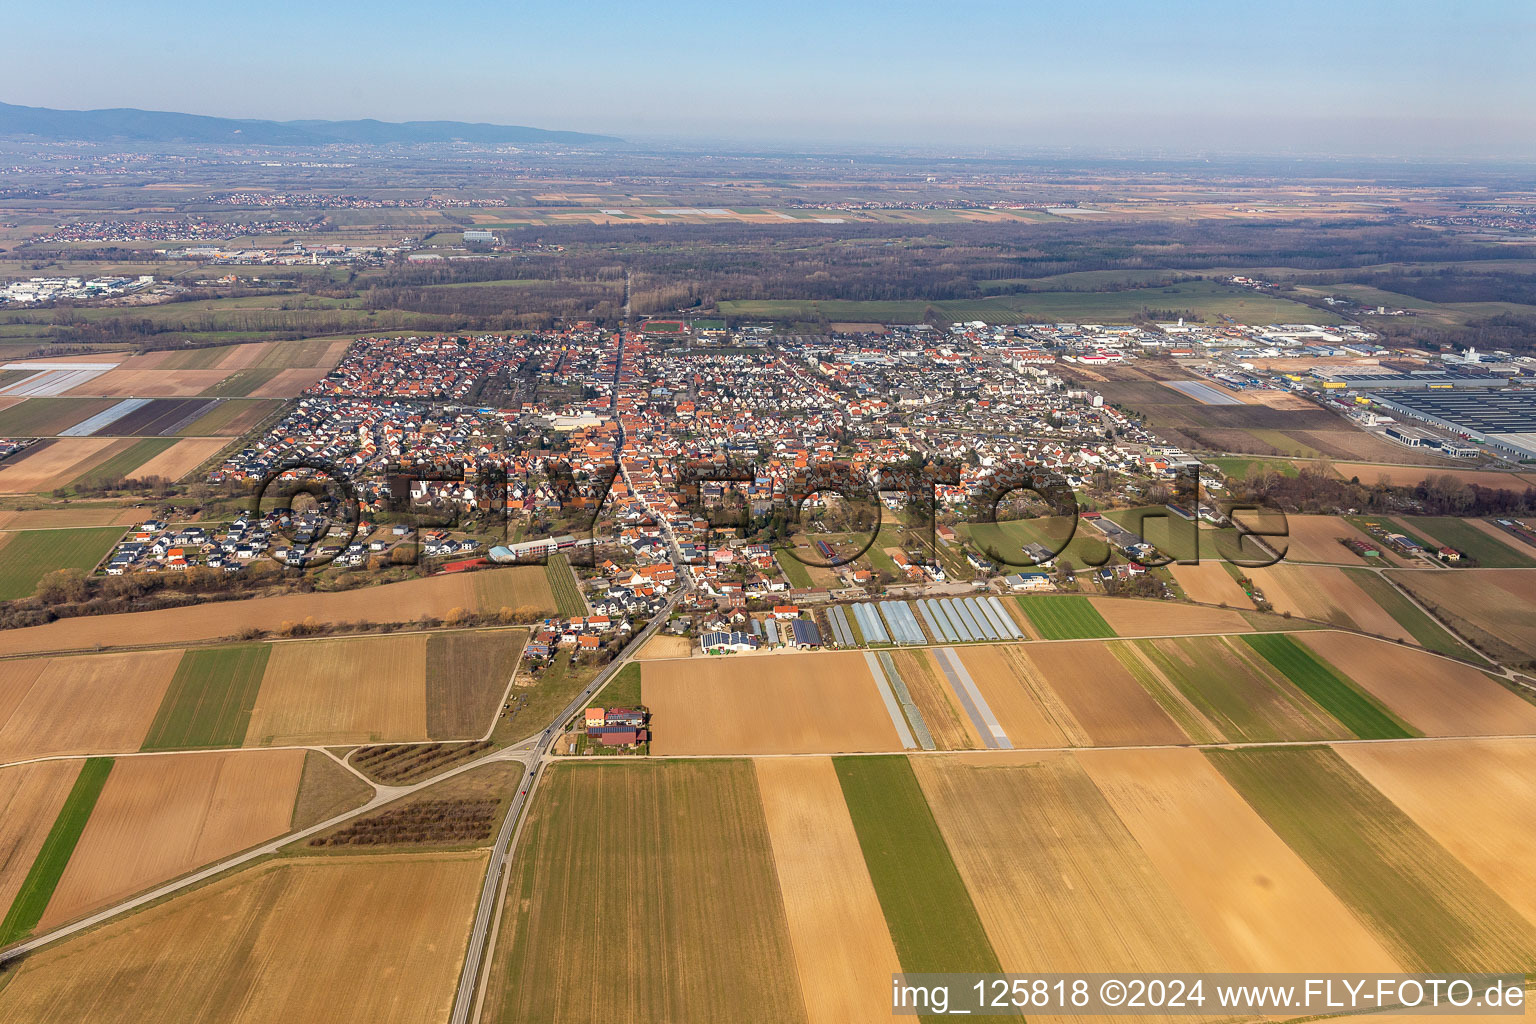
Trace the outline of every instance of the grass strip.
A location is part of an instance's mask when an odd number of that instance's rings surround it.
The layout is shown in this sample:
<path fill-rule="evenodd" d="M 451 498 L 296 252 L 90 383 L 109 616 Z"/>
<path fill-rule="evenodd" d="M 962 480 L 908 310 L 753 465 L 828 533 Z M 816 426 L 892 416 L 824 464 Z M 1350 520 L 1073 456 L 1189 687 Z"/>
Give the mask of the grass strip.
<path fill-rule="evenodd" d="M 1100 638 L 1114 638 L 1116 634 L 1085 595 L 1026 595 L 1018 598 L 1019 603 L 1043 639 L 1054 640 Z"/>

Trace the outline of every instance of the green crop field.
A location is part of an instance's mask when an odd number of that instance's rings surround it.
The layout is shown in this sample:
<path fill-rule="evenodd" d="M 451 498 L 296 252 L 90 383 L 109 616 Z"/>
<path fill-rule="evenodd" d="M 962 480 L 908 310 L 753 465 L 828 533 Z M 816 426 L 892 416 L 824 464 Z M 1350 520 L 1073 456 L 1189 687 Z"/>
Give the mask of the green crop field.
<path fill-rule="evenodd" d="M 1141 640 L 1115 646 L 1115 654 L 1157 698 L 1162 687 L 1161 679 L 1168 680 L 1201 715 L 1221 731 L 1221 739 L 1243 742 L 1264 742 L 1344 738 L 1346 734 L 1325 712 L 1287 684 L 1275 682 L 1252 651 L 1225 637 L 1189 637 L 1173 639 Z M 1190 717 L 1177 700 L 1158 700 L 1183 725 L 1183 718 Z M 1146 672 L 1133 651 L 1154 668 L 1161 680 Z"/>
<path fill-rule="evenodd" d="M 1111 638 L 1117 636 L 1086 596 L 1078 595 L 1026 595 L 1016 598 L 1026 615 L 1044 640 L 1055 640 L 1101 638 Z"/>
<path fill-rule="evenodd" d="M 69 483 L 69 487 L 94 487 L 113 480 L 131 478 L 136 469 L 177 443 L 177 438 L 150 437 L 139 440 L 89 470 Z"/>
<path fill-rule="evenodd" d="M 834 764 L 869 872 L 902 967 L 908 971 L 939 972 L 1001 972 L 1001 967 L 967 889 L 906 756 L 834 757 Z"/>
<path fill-rule="evenodd" d="M 545 568 L 551 590 L 554 596 L 559 614 L 566 617 L 586 616 L 588 610 L 586 603 L 579 589 L 576 578 L 567 558 L 564 553 L 557 552 L 549 556 Z"/>
<path fill-rule="evenodd" d="M 1273 470 L 1283 476 L 1294 478 L 1299 476 L 1299 470 L 1296 464 L 1289 460 L 1234 457 L 1219 457 L 1205 460 L 1207 464 L 1213 465 L 1221 471 L 1225 476 L 1239 480 L 1245 479 L 1249 472 L 1255 469 L 1263 471 Z"/>
<path fill-rule="evenodd" d="M 91 571 L 125 532 L 121 527 L 21 531 L 12 534 L 0 547 L 0 600 L 14 600 L 32 595 L 43 576 L 57 569 L 70 568 Z"/>
<path fill-rule="evenodd" d="M 231 399 L 219 403 L 191 423 L 177 432 L 177 436 L 223 436 L 242 433 L 276 411 L 284 402 L 276 399 Z"/>
<path fill-rule="evenodd" d="M 510 683 L 528 633 L 521 629 L 433 633 L 427 640 L 427 673 L 426 684 L 428 736 L 434 739 L 479 739 L 494 722 L 498 706 Z"/>
<path fill-rule="evenodd" d="M 42 397 L 31 397 L 14 406 L 0 411 L 0 436 L 14 437 L 52 437 L 117 404 L 119 400 L 107 398 Z"/>
<path fill-rule="evenodd" d="M 1358 737 L 1364 739 L 1405 738 L 1421 734 L 1396 717 L 1372 697 L 1348 681 L 1315 655 L 1284 634 L 1242 635 L 1242 640 L 1282 673 L 1303 692 Z"/>
<path fill-rule="evenodd" d="M 1487 665 L 1483 658 L 1470 648 L 1460 643 L 1442 626 L 1376 572 L 1361 567 L 1344 567 L 1343 572 L 1400 625 L 1423 647 L 1429 650 Z"/>
<path fill-rule="evenodd" d="M 719 302 L 719 312 L 728 316 L 785 320 L 908 323 L 922 321 L 932 313 L 946 321 L 977 320 L 1000 324 L 1036 320 L 1052 322 L 1064 320 L 1127 321 L 1145 309 L 1188 312 L 1215 323 L 1225 316 L 1246 324 L 1295 323 L 1337 323 L 1337 315 L 1278 296 L 1262 295 L 1254 291 L 1213 281 L 1186 281 L 1162 287 L 1135 288 L 1118 291 L 1057 291 L 1021 292 L 976 299 L 934 301 L 914 300 L 744 300 Z"/>
<path fill-rule="evenodd" d="M 1410 522 L 1432 537 L 1472 557 L 1484 568 L 1527 568 L 1536 566 L 1536 560 L 1512 545 L 1520 543 L 1512 539 L 1508 544 L 1492 536 L 1461 518 L 1453 517 L 1416 517 Z"/>
<path fill-rule="evenodd" d="M 775 560 L 792 587 L 799 589 L 808 589 L 815 585 L 807 567 L 787 551 L 778 553 Z"/>
<path fill-rule="evenodd" d="M 0 947 L 30 933 L 42 917 L 83 831 L 114 763 L 111 758 L 91 758 L 86 760 L 47 837 L 0 926 Z"/>
<path fill-rule="evenodd" d="M 261 643 L 185 651 L 141 749 L 154 750 L 235 747 L 242 745 L 268 661 L 272 645 Z"/>
<path fill-rule="evenodd" d="M 632 662 L 623 666 L 587 707 L 630 707 L 642 705 L 642 674 L 640 662 Z"/>
<path fill-rule="evenodd" d="M 1372 930 L 1407 971 L 1530 971 L 1536 963 L 1536 929 L 1332 750 L 1323 746 L 1207 751 L 1212 761 L 1269 825 Z"/>

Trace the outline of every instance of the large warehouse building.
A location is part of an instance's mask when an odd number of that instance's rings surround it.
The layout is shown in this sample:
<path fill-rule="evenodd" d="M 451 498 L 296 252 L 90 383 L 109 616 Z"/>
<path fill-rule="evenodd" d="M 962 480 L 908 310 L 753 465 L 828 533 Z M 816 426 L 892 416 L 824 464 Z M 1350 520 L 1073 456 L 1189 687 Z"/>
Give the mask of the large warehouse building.
<path fill-rule="evenodd" d="M 1401 391 L 1373 391 L 1366 397 L 1402 415 L 1412 417 L 1455 432 L 1466 434 L 1499 451 L 1523 459 L 1536 459 L 1536 390 L 1520 389 L 1494 390 L 1480 389 L 1476 392 L 1427 390 Z"/>

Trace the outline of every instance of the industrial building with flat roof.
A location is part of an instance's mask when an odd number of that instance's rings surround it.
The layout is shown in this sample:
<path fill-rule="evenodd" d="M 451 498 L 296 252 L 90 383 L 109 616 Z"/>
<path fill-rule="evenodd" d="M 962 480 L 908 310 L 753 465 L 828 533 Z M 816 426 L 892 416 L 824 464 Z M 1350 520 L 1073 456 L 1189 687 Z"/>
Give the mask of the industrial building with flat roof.
<path fill-rule="evenodd" d="M 1352 389 L 1401 388 L 1440 390 L 1454 390 L 1466 388 L 1502 388 L 1508 384 L 1508 377 L 1519 371 L 1513 365 L 1506 367 L 1485 368 L 1454 366 L 1419 369 L 1395 369 L 1385 366 L 1351 367 L 1347 369 L 1313 368 L 1312 376 L 1324 382 L 1324 386 L 1343 387 Z"/>
<path fill-rule="evenodd" d="M 1415 418 L 1452 431 L 1469 435 L 1495 449 L 1520 458 L 1536 459 L 1536 390 L 1509 389 L 1500 391 L 1479 390 L 1475 393 L 1452 391 L 1373 391 L 1368 396 L 1372 401 L 1401 414 Z"/>

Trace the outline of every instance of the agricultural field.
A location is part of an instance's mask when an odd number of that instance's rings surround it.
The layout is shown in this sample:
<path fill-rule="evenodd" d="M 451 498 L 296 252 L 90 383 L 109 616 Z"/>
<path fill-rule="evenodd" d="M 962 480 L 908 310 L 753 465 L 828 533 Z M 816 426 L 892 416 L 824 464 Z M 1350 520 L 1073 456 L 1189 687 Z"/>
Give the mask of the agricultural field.
<path fill-rule="evenodd" d="M 1020 748 L 1052 747 L 1091 742 L 1032 660 L 1027 655 L 1027 646 L 990 644 L 956 649 L 955 653 L 967 670 L 1013 746 Z M 964 725 L 963 737 L 968 742 L 951 744 L 951 750 L 983 746 L 980 730 L 962 713 L 957 716 Z M 930 651 L 907 652 L 915 662 L 931 657 Z"/>
<path fill-rule="evenodd" d="M 1426 735 L 1468 736 L 1536 734 L 1536 703 L 1528 702 L 1473 667 L 1389 642 L 1328 631 L 1315 631 L 1300 636 L 1300 642 L 1388 708 L 1394 715 Z"/>
<path fill-rule="evenodd" d="M 1536 926 L 1521 917 L 1490 888 L 1332 750 L 1321 746 L 1212 751 L 1207 755 L 1268 824 L 1376 935 L 1405 971 L 1529 970 L 1536 961 Z"/>
<path fill-rule="evenodd" d="M 1116 635 L 1093 602 L 1087 597 L 1079 595 L 1030 595 L 1016 599 L 1038 635 L 1045 640 L 1058 640 L 1111 637 Z"/>
<path fill-rule="evenodd" d="M 1166 601 L 1125 598 L 1094 597 L 1086 598 L 1107 624 L 1111 631 L 1108 635 L 1130 637 L 1178 634 L 1227 633 L 1247 632 L 1251 627 L 1248 621 L 1236 610 L 1197 607 Z"/>
<path fill-rule="evenodd" d="M 957 706 L 953 691 L 946 681 L 931 652 L 927 650 L 898 650 L 890 651 L 893 666 L 904 682 L 938 749 L 958 750 L 979 749 L 985 745 L 978 729 L 963 710 Z M 984 687 L 983 674 L 976 671 L 969 656 L 996 649 L 987 645 L 957 652 L 979 685 Z M 1001 718 L 1000 702 L 988 698 Z"/>
<path fill-rule="evenodd" d="M 1115 655 L 1115 645 L 1091 641 L 1027 645 L 1021 651 L 1034 668 L 1037 679 L 1045 680 L 1069 715 L 1072 725 L 1063 725 L 1068 735 L 1083 736 L 1093 745 L 1112 745 L 1186 743 L 1190 739 Z"/>
<path fill-rule="evenodd" d="M 1114 646 L 1113 651 L 1187 734 L 1204 742 L 1232 741 L 1247 742 L 1347 738 L 1350 734 L 1242 641 L 1227 637 L 1186 637 L 1138 641 Z"/>
<path fill-rule="evenodd" d="M 81 765 L 50 829 L 0 923 L 0 947 L 34 932 L 44 914 L 73 854 L 114 765 L 111 758 L 90 758 Z"/>
<path fill-rule="evenodd" d="M 1536 572 L 1514 569 L 1479 569 L 1475 570 L 1389 570 L 1389 579 L 1402 586 L 1439 618 L 1476 643 L 1483 652 L 1501 661 L 1520 662 L 1536 661 L 1536 617 L 1529 612 L 1536 604 Z"/>
<path fill-rule="evenodd" d="M 775 871 L 775 854 L 752 763 L 741 760 L 649 763 L 561 764 L 548 769 L 530 814 L 511 878 L 485 1000 L 487 1019 L 501 1024 L 591 1021 L 760 1021 L 766 1024 L 807 1021 L 794 946 Z"/>
<path fill-rule="evenodd" d="M 1387 612 L 1415 642 L 1427 650 L 1482 663 L 1483 659 L 1453 636 L 1447 629 L 1415 604 L 1381 574 L 1364 568 L 1352 569 L 1346 568 L 1344 572 L 1366 596 L 1371 602 Z"/>
<path fill-rule="evenodd" d="M 243 744 L 273 644 L 247 644 L 235 646 L 194 649 L 184 652 L 142 747 L 143 751 L 233 747 Z"/>
<path fill-rule="evenodd" d="M 27 877 L 75 784 L 84 762 L 60 759 L 0 768 L 0 919 L 4 918 Z"/>
<path fill-rule="evenodd" d="M 24 530 L 0 534 L 0 600 L 12 600 L 32 595 L 43 577 L 56 570 L 70 568 L 90 572 L 105 557 L 123 534 L 121 526 L 95 528 L 68 528 L 41 530 Z"/>
<path fill-rule="evenodd" d="M 1270 567 L 1245 570 L 1274 611 L 1408 642 L 1416 642 L 1413 634 L 1357 584 L 1356 577 L 1339 567 L 1282 563 Z"/>
<path fill-rule="evenodd" d="M 1225 605 L 1244 610 L 1254 607 L 1252 602 L 1233 576 L 1221 562 L 1203 558 L 1197 565 L 1185 565 L 1173 564 L 1168 567 L 1174 579 L 1189 600 L 1204 604 Z"/>
<path fill-rule="evenodd" d="M 509 685 L 528 635 L 525 630 L 489 630 L 432 633 L 426 640 L 425 670 L 426 674 L 427 735 L 434 739 L 457 739 L 478 738 L 490 728 L 495 719 L 502 697 Z"/>
<path fill-rule="evenodd" d="M 229 439 L 217 437 L 188 437 L 173 441 L 170 447 L 136 467 L 131 474 L 133 478 L 143 480 L 159 477 L 174 482 L 180 482 L 196 469 L 230 444 Z"/>
<path fill-rule="evenodd" d="M 244 738 L 247 745 L 334 745 L 391 740 L 427 740 L 426 671 L 428 636 L 419 634 L 274 643 Z"/>
<path fill-rule="evenodd" d="M 686 658 L 692 656 L 694 644 L 691 638 L 659 633 L 650 638 L 635 656 L 638 661 Z"/>
<path fill-rule="evenodd" d="M 510 566 L 478 571 L 468 575 L 471 584 L 473 601 L 468 607 L 487 612 L 495 612 L 505 608 L 515 611 L 554 612 L 559 606 L 544 566 Z"/>
<path fill-rule="evenodd" d="M 1531 857 L 1531 821 L 1536 819 L 1536 742 L 1510 739 L 1443 740 L 1432 743 L 1397 743 L 1342 745 L 1335 750 L 1347 763 L 1530 922 L 1536 925 L 1536 858 Z"/>
<path fill-rule="evenodd" d="M 1452 517 L 1414 517 L 1411 522 L 1415 529 L 1426 535 L 1429 539 L 1454 548 L 1471 557 L 1483 568 L 1536 568 L 1536 558 L 1532 558 L 1518 547 L 1520 543 L 1485 521 Z"/>
<path fill-rule="evenodd" d="M 103 398 L 33 397 L 6 408 L 0 408 L 0 436 L 19 437 L 47 437 L 56 435 L 114 406 L 116 402 Z"/>
<path fill-rule="evenodd" d="M 216 403 L 200 416 L 177 431 L 177 436 L 192 437 L 236 437 L 244 434 L 275 413 L 282 404 L 277 400 L 228 399 Z"/>
<path fill-rule="evenodd" d="M 558 611 L 561 616 L 568 617 L 585 616 L 588 612 L 588 606 L 577 584 L 576 578 L 565 555 L 559 552 L 549 556 L 545 569 L 548 583 Z"/>
<path fill-rule="evenodd" d="M 1367 561 L 1339 543 L 1341 539 L 1356 540 L 1380 548 L 1373 539 L 1356 529 L 1341 516 L 1292 515 L 1285 517 L 1288 533 L 1284 555 L 1289 562 L 1315 562 L 1344 565 L 1363 565 Z M 1277 550 L 1281 542 L 1276 540 Z"/>
<path fill-rule="evenodd" d="M 1398 963 L 1377 938 L 1223 778 L 1199 751 L 1165 749 L 1084 751 L 1075 757 L 1227 970 L 1244 971 L 1307 971 L 1321 963 L 1333 970 L 1392 972 Z"/>
<path fill-rule="evenodd" d="M 1292 637 L 1284 634 L 1257 634 L 1240 638 L 1280 673 L 1357 737 L 1364 739 L 1384 739 L 1403 738 L 1419 734 L 1377 700 Z"/>
<path fill-rule="evenodd" d="M 20 532 L 34 530 L 133 525 L 141 522 L 145 514 L 142 509 L 126 508 L 119 505 L 75 502 L 65 505 L 17 511 L 0 510 L 0 531 Z"/>
<path fill-rule="evenodd" d="M 136 1024 L 143 1021 L 200 1019 L 244 1022 L 324 1019 L 339 1024 L 372 1024 L 447 1019 L 486 862 L 484 852 L 400 856 L 285 858 L 269 861 L 66 941 L 22 962 L 0 994 L 0 1020 L 91 1020 L 101 1024 Z M 389 964 L 390 984 L 380 984 L 379 964 Z"/>
<path fill-rule="evenodd" d="M 141 612 L 63 619 L 41 626 L 0 631 L 0 655 L 50 652 L 138 644 L 147 635 L 166 643 L 191 642 L 232 638 L 248 628 L 278 632 L 312 619 L 317 623 L 402 621 L 395 616 L 447 618 L 454 611 L 498 610 L 499 605 L 480 605 L 471 579 L 487 575 L 502 577 L 502 586 L 525 591 L 530 599 L 537 600 L 542 592 L 546 604 L 537 607 L 538 614 L 553 614 L 554 604 L 540 566 L 503 568 L 492 573 L 448 574 L 338 592 L 303 593 Z"/>
<path fill-rule="evenodd" d="M 1220 961 L 1077 760 L 1068 753 L 1020 753 L 1000 756 L 960 754 L 912 759 L 924 797 L 970 898 L 959 897 L 962 913 L 973 905 L 1003 971 L 1080 971 L 1085 963 L 1104 971 L 1217 970 Z M 982 971 L 999 969 L 947 961 L 935 950 L 939 964 L 925 969 Z M 945 944 L 947 930 L 929 927 L 930 943 Z M 931 886 L 926 878 L 911 878 L 913 889 Z"/>
<path fill-rule="evenodd" d="M 146 478 L 148 474 L 140 475 L 139 468 L 147 462 L 157 460 L 174 445 L 178 444 L 177 439 L 152 437 L 136 440 L 127 437 L 116 442 L 108 452 L 109 457 L 92 465 L 86 472 L 68 482 L 68 486 L 74 488 L 87 488 L 107 486 L 118 480 Z"/>
<path fill-rule="evenodd" d="M 1397 486 L 1413 486 L 1433 477 L 1449 476 L 1461 484 L 1474 484 L 1496 490 L 1503 489 L 1521 492 L 1536 483 L 1536 474 L 1464 469 L 1448 464 L 1438 463 L 1432 466 L 1408 466 L 1391 464 L 1389 459 L 1380 463 L 1366 462 L 1334 462 L 1332 468 L 1343 479 L 1357 479 L 1361 484 L 1372 485 L 1382 481 Z"/>
<path fill-rule="evenodd" d="M 64 488 L 110 458 L 118 451 L 133 443 L 111 438 L 76 438 L 70 437 L 35 445 L 23 452 L 19 458 L 8 460 L 0 467 L 0 494 L 33 494 Z"/>
<path fill-rule="evenodd" d="M 826 758 L 757 759 L 755 771 L 809 1024 L 851 1024 L 889 1020 L 889 1012 L 869 994 L 879 991 L 901 967 L 832 761 Z"/>
<path fill-rule="evenodd" d="M 266 752 L 245 751 L 117 758 L 38 926 L 43 931 L 288 832 L 305 755 L 301 749 Z"/>
<path fill-rule="evenodd" d="M 179 649 L 136 653 L 129 652 L 6 661 L 0 674 L 0 763 L 37 757 L 138 751 L 153 721 L 183 653 Z"/>
<path fill-rule="evenodd" d="M 717 658 L 646 662 L 641 670 L 645 697 L 652 714 L 653 754 L 715 754 L 822 753 L 899 750 L 902 746 L 861 653 L 739 655 Z"/>

